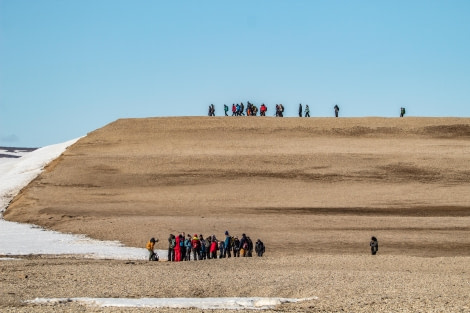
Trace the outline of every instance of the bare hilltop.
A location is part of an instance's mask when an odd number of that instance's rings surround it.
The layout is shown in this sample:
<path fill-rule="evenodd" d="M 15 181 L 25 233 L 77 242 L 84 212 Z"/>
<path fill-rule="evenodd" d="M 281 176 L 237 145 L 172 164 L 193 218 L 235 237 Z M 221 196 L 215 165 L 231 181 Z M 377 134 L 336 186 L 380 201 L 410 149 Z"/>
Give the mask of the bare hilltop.
<path fill-rule="evenodd" d="M 470 239 L 470 118 L 272 118 L 250 117 L 169 117 L 165 118 L 120 119 L 90 133 L 70 147 L 16 197 L 4 214 L 5 219 L 36 224 L 59 231 L 85 234 L 93 238 L 120 241 L 129 246 L 142 247 L 151 236 L 159 238 L 158 249 L 166 249 L 168 234 L 193 233 L 223 237 L 226 230 L 235 235 L 248 234 L 253 240 L 262 239 L 268 249 L 263 259 L 210 261 L 216 270 L 207 282 L 208 261 L 179 264 L 165 264 L 165 268 L 137 262 L 132 269 L 137 276 L 126 276 L 125 281 L 138 289 L 130 292 L 119 282 L 110 297 L 138 297 L 146 283 L 137 278 L 150 270 L 160 277 L 158 296 L 295 296 L 299 297 L 320 296 L 318 300 L 284 309 L 323 312 L 434 311 L 468 312 Z M 72 269 L 76 262 L 86 262 L 87 274 L 96 279 L 107 266 L 100 261 L 62 261 Z M 380 250 L 377 256 L 370 256 L 369 241 L 371 236 L 378 237 Z M 84 284 L 83 294 L 104 296 L 104 291 L 92 292 L 90 282 Z M 248 274 L 235 275 L 241 261 L 249 270 Z M 179 265 L 191 274 L 171 277 Z M 235 268 L 233 274 L 222 267 L 223 261 Z M 191 289 L 199 281 L 202 288 L 197 292 Z M 30 263 L 52 263 L 31 258 Z M 191 273 L 195 263 L 202 273 Z M 181 285 L 180 293 L 173 289 Z M 10 297 L 13 304 L 18 298 Z"/>

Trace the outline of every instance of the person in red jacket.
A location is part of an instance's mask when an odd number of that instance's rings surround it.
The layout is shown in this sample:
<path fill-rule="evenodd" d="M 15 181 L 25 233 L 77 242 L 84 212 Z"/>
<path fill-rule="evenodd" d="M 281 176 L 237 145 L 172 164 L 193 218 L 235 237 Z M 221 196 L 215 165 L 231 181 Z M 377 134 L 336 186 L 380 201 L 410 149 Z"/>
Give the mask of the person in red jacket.
<path fill-rule="evenodd" d="M 217 259 L 217 257 L 218 243 L 216 238 L 214 234 L 212 237 L 212 239 L 210 249 L 211 258 L 216 259 Z"/>
<path fill-rule="evenodd" d="M 265 116 L 265 114 L 267 110 L 267 108 L 264 103 L 260 106 L 260 114 L 261 116 Z"/>
<path fill-rule="evenodd" d="M 181 261 L 181 249 L 180 244 L 182 235 L 180 233 L 177 237 L 176 235 L 176 244 L 174 249 L 175 251 L 175 262 L 177 262 Z"/>

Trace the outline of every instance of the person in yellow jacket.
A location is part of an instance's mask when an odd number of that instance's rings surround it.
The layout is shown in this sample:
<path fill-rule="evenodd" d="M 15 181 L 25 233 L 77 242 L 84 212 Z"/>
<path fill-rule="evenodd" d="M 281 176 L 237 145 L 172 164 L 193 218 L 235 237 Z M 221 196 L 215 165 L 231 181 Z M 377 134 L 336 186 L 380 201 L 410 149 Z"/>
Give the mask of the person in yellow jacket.
<path fill-rule="evenodd" d="M 149 261 L 154 260 L 155 260 L 154 257 L 155 254 L 154 249 L 155 243 L 158 242 L 158 238 L 157 241 L 155 238 L 151 238 L 147 244 L 146 247 L 149 252 Z M 156 260 L 158 260 L 157 258 Z"/>

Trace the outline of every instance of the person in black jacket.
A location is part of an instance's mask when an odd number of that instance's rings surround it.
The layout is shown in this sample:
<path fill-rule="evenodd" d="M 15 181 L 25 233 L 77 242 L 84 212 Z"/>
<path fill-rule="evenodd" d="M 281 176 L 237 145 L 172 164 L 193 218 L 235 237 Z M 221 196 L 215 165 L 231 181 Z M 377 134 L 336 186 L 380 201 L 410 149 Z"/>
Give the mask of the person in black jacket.
<path fill-rule="evenodd" d="M 336 117 L 338 117 L 339 113 L 339 108 L 337 104 L 334 106 L 335 116 Z"/>
<path fill-rule="evenodd" d="M 174 250 L 176 242 L 175 240 L 175 236 L 172 234 L 171 233 L 168 239 L 169 244 L 168 249 L 168 261 L 170 261 L 170 262 L 175 260 L 175 250 Z"/>
<path fill-rule="evenodd" d="M 257 241 L 255 245 L 255 251 L 258 257 L 262 257 L 264 252 L 265 252 L 265 247 L 263 242 L 259 239 L 257 239 Z"/>
<path fill-rule="evenodd" d="M 372 255 L 376 255 L 376 254 L 378 251 L 378 241 L 376 237 L 372 236 L 371 239 L 370 243 L 371 253 Z"/>
<path fill-rule="evenodd" d="M 237 235 L 236 237 L 235 235 L 233 245 L 233 251 L 234 257 L 240 257 L 240 242 Z"/>
<path fill-rule="evenodd" d="M 248 235 L 246 238 L 248 245 L 248 250 L 246 254 L 246 256 L 251 257 L 252 257 L 253 248 L 253 243 L 250 237 Z"/>

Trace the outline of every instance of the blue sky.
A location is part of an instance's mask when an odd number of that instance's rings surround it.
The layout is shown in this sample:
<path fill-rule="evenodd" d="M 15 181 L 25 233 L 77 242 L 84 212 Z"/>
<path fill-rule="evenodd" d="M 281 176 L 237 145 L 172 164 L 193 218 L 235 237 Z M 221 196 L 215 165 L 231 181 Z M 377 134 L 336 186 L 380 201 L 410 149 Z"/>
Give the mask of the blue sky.
<path fill-rule="evenodd" d="M 74 139 L 120 118 L 166 116 L 206 116 L 208 104 L 215 103 L 217 115 L 222 115 L 222 105 L 249 101 L 258 105 L 264 102 L 268 107 L 268 115 L 273 116 L 275 103 L 285 104 L 287 116 L 296 116 L 299 103 L 309 104 L 312 116 L 332 117 L 334 103 L 341 107 L 340 115 L 347 117 L 375 116 L 398 117 L 400 107 L 405 106 L 409 116 L 470 116 L 470 1 L 272 1 L 149 1 L 89 0 L 72 1 L 0 0 L 0 146 L 43 146 Z"/>

